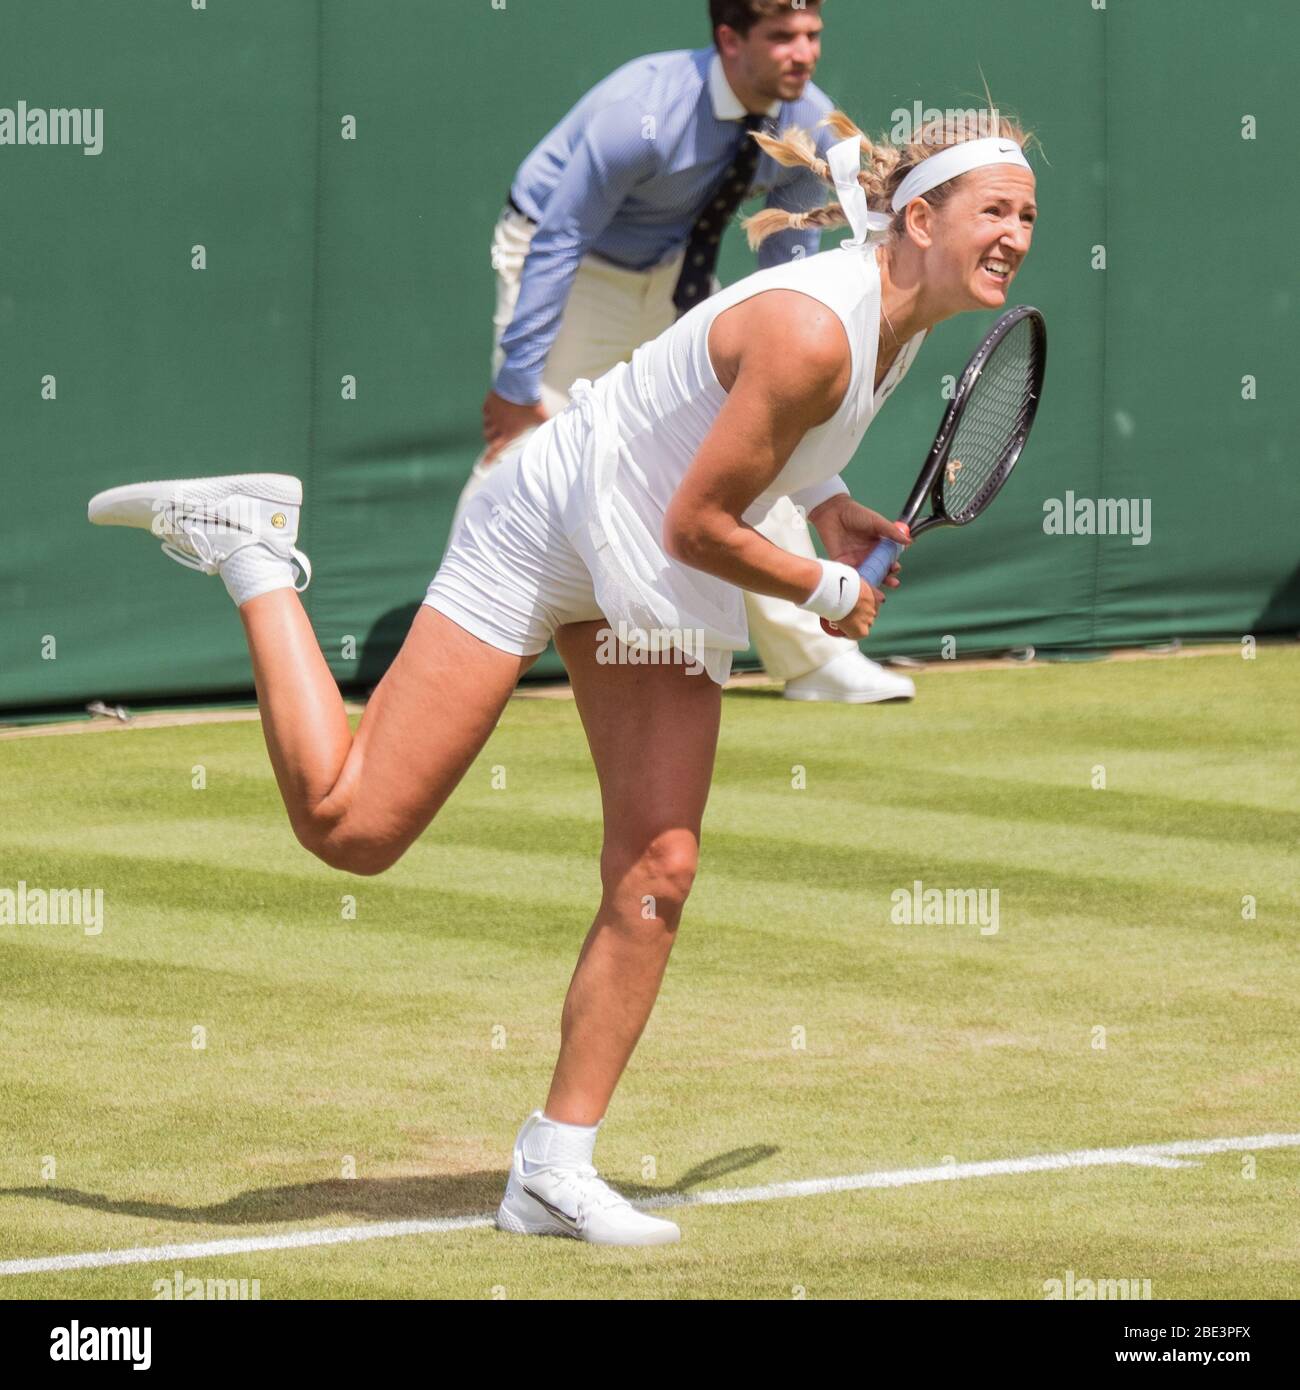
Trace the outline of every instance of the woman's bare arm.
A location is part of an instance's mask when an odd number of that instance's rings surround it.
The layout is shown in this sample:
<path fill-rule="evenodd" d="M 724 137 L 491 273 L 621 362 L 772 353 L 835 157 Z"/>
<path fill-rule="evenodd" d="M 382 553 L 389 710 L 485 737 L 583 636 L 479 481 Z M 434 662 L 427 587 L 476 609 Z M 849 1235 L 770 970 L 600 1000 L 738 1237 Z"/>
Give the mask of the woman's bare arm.
<path fill-rule="evenodd" d="M 826 305 L 796 291 L 774 290 L 753 297 L 718 316 L 710 331 L 709 348 L 715 371 L 728 396 L 665 514 L 663 541 L 672 557 L 749 590 L 801 602 L 813 591 L 822 576 L 817 562 L 781 550 L 740 519 L 779 474 L 806 433 L 835 415 L 852 374 L 849 344 L 841 321 Z"/>

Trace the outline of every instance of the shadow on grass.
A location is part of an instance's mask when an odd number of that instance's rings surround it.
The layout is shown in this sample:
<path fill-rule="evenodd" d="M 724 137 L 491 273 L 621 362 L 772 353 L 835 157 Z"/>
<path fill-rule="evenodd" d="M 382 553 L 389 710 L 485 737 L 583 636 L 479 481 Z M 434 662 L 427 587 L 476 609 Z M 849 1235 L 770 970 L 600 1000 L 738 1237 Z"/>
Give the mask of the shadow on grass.
<path fill-rule="evenodd" d="M 168 1202 L 113 1198 L 72 1188 L 45 1186 L 2 1189 L 0 1197 L 25 1197 L 108 1214 L 182 1223 L 236 1226 L 317 1220 L 340 1216 L 379 1220 L 414 1220 L 453 1217 L 495 1210 L 504 1191 L 507 1175 L 503 1169 L 451 1175 L 319 1181 L 246 1191 L 219 1203 L 191 1207 Z M 687 1191 L 702 1183 L 748 1168 L 779 1152 L 773 1145 L 755 1145 L 726 1152 L 694 1167 L 672 1188 L 652 1187 L 614 1178 L 613 1186 L 632 1201 Z"/>

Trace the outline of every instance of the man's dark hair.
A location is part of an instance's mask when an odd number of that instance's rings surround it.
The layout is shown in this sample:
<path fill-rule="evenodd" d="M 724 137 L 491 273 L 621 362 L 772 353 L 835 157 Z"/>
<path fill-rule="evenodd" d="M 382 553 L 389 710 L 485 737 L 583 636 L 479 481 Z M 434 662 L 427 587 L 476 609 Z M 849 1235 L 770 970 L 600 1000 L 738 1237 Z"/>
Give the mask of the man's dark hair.
<path fill-rule="evenodd" d="M 743 39 L 756 23 L 783 10 L 800 11 L 814 11 L 820 8 L 821 0 L 803 0 L 802 4 L 794 0 L 709 0 L 711 26 L 715 37 L 717 28 L 724 24 L 736 31 Z"/>

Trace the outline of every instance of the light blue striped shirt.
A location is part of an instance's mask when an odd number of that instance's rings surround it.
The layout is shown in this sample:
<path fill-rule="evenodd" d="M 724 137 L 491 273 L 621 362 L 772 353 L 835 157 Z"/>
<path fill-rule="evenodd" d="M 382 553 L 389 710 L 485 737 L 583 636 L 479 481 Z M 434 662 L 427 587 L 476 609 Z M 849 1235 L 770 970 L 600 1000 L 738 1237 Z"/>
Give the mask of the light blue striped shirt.
<path fill-rule="evenodd" d="M 653 54 L 632 60 L 595 86 L 536 147 L 519 168 L 510 197 L 537 226 L 525 264 L 515 314 L 501 341 L 505 361 L 493 385 L 498 394 L 520 405 L 537 401 L 544 363 L 552 347 L 580 260 L 589 252 L 626 269 L 648 270 L 679 252 L 737 150 L 745 110 L 728 85 L 714 49 Z M 808 169 L 783 167 L 763 154 L 748 196 L 767 194 L 766 206 L 802 212 L 827 202 L 829 187 Z M 810 82 L 799 101 L 773 104 L 768 113 L 773 130 L 796 126 L 811 131 L 834 104 Z M 808 255 L 819 250 L 819 232 L 782 232 L 766 240 L 758 254 L 760 268 L 789 260 L 800 245 Z M 822 153 L 835 138 L 824 128 L 815 133 Z"/>

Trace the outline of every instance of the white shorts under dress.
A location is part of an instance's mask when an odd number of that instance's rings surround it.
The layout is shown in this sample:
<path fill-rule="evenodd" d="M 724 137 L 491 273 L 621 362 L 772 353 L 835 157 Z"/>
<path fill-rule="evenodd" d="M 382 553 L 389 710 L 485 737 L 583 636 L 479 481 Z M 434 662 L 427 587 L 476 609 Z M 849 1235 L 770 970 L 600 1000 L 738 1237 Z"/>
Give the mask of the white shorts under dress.
<path fill-rule="evenodd" d="M 559 625 L 608 619 L 597 601 L 592 571 L 577 545 L 584 545 L 586 501 L 581 473 L 586 417 L 571 407 L 535 430 L 522 447 L 507 451 L 489 470 L 486 481 L 468 503 L 423 601 L 490 646 L 519 657 L 542 653 Z M 688 637 L 680 659 L 690 671 L 703 670 L 721 686 L 729 677 L 733 651 L 707 648 Z"/>

